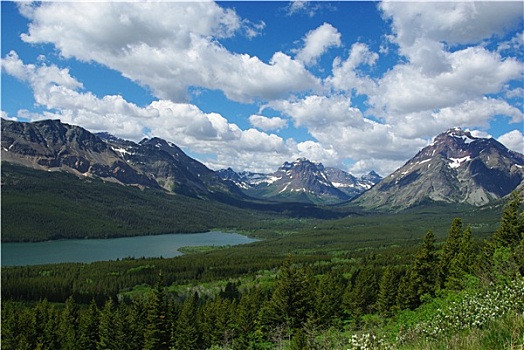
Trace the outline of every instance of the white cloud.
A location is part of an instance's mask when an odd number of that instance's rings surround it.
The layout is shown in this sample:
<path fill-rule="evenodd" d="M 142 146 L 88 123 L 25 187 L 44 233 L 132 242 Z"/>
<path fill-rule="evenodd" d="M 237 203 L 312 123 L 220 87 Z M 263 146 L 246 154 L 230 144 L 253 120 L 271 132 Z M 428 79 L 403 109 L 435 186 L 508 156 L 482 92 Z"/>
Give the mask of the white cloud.
<path fill-rule="evenodd" d="M 508 149 L 524 154 L 524 136 L 521 131 L 517 130 L 514 130 L 500 136 L 497 140 L 506 146 Z"/>
<path fill-rule="evenodd" d="M 469 100 L 455 106 L 442 108 L 436 111 L 427 111 L 411 113 L 401 117 L 395 118 L 395 129 L 397 134 L 406 137 L 429 137 L 437 134 L 451 127 L 459 126 L 464 128 L 473 127 L 489 128 L 490 121 L 496 116 L 505 116 L 510 118 L 509 123 L 522 123 L 524 117 L 522 111 L 503 100 L 490 98 L 482 98 L 475 100 Z"/>
<path fill-rule="evenodd" d="M 500 35 L 509 29 L 517 27 L 522 20 L 523 6 L 522 2 L 501 2 L 497 1 L 467 2 L 417 2 L 411 3 L 388 1 L 380 3 L 379 7 L 383 12 L 384 17 L 392 20 L 392 28 L 395 35 L 395 39 L 405 53 L 409 55 L 409 48 L 416 46 L 418 38 L 423 38 L 438 42 L 444 42 L 450 45 L 478 43 L 484 39 L 488 39 L 495 35 Z"/>
<path fill-rule="evenodd" d="M 297 60 L 302 62 L 306 65 L 312 65 L 316 63 L 320 56 L 326 52 L 329 48 L 341 46 L 341 35 L 338 30 L 328 23 L 325 23 L 317 28 L 307 33 L 304 39 L 304 47 L 297 52 L 296 57 Z"/>
<path fill-rule="evenodd" d="M 348 58 L 343 62 L 338 56 L 333 63 L 332 76 L 327 79 L 327 83 L 332 85 L 336 89 L 350 92 L 354 89 L 359 94 L 366 94 L 373 93 L 376 83 L 368 76 L 359 72 L 358 67 L 363 65 L 374 66 L 379 57 L 377 53 L 372 52 L 366 44 L 360 43 L 356 43 L 352 45 Z"/>
<path fill-rule="evenodd" d="M 283 129 L 287 127 L 287 120 L 283 119 L 279 117 L 273 117 L 271 118 L 260 115 L 251 115 L 249 118 L 250 123 L 255 127 L 264 131 L 275 130 L 279 130 Z"/>
<path fill-rule="evenodd" d="M 36 6 L 22 5 L 23 12 L 31 21 L 29 32 L 20 36 L 28 43 L 52 43 L 65 58 L 74 57 L 82 61 L 97 62 L 120 72 L 126 77 L 150 89 L 158 98 L 185 101 L 188 87 L 193 86 L 221 90 L 232 100 L 246 102 L 256 98 L 268 99 L 281 98 L 294 91 L 305 91 L 319 86 L 319 81 L 305 69 L 304 65 L 277 51 L 268 63 L 249 55 L 230 52 L 219 43 L 219 39 L 231 37 L 243 31 L 252 36 L 263 24 L 253 25 L 242 19 L 232 10 L 224 9 L 212 2 L 121 3 L 117 2 L 87 3 L 45 3 Z"/>
<path fill-rule="evenodd" d="M 369 92 L 369 101 L 374 113 L 389 123 L 396 124 L 395 119 L 406 119 L 405 115 L 416 114 L 433 115 L 443 109 L 453 109 L 461 105 L 473 106 L 478 102 L 485 107 L 484 96 L 501 93 L 509 82 L 522 79 L 523 69 L 522 63 L 516 57 L 505 57 L 480 45 L 484 41 L 503 34 L 509 28 L 515 28 L 522 20 L 522 3 L 518 2 L 507 3 L 495 2 L 456 2 L 412 3 L 384 2 L 379 5 L 385 18 L 392 19 L 392 34 L 389 39 L 398 45 L 400 54 L 407 58 L 407 62 L 398 64 L 376 81 L 376 90 Z M 512 108 L 509 116 L 515 121 L 515 112 Z M 466 46 L 470 44 L 480 44 L 477 46 Z M 482 117 L 484 123 L 486 118 Z"/>
<path fill-rule="evenodd" d="M 315 138 L 324 149 L 332 150 L 338 157 L 337 161 L 348 158 L 357 161 L 373 158 L 375 161 L 388 159 L 394 161 L 385 164 L 380 170 L 384 172 L 395 170 L 388 168 L 386 164 L 397 164 L 413 156 L 419 149 L 427 144 L 427 140 L 419 137 L 404 137 L 397 135 L 397 131 L 393 126 L 374 122 L 363 117 L 360 110 L 352 106 L 349 99 L 340 95 L 328 97 L 324 96 L 313 95 L 294 101 L 273 101 L 268 105 L 272 108 L 280 111 L 291 118 L 296 126 L 306 127 L 311 135 Z"/>
<path fill-rule="evenodd" d="M 503 58 L 498 54 L 479 47 L 472 47 L 452 53 L 448 53 L 448 61 L 451 69 L 435 75 L 424 74 L 418 67 L 412 64 L 400 64 L 385 74 L 378 84 L 378 88 L 370 97 L 370 101 L 379 115 L 391 115 L 395 116 L 427 110 L 433 110 L 453 106 L 468 100 L 479 99 L 488 94 L 494 94 L 502 91 L 506 83 L 520 78 L 523 71 L 522 63 L 512 58 Z"/>
<path fill-rule="evenodd" d="M 20 110 L 17 117 L 32 120 L 54 118 L 71 124 L 80 125 L 94 132 L 106 131 L 117 136 L 137 141 L 145 137 L 157 136 L 173 142 L 198 154 L 215 154 L 218 159 L 256 160 L 262 163 L 257 166 L 264 167 L 277 161 L 281 164 L 283 158 L 292 155 L 288 146 L 280 136 L 262 132 L 255 129 L 241 130 L 236 124 L 230 123 L 218 113 L 205 113 L 196 106 L 188 103 L 178 103 L 167 100 L 154 101 L 147 106 L 141 107 L 127 101 L 120 95 L 107 95 L 100 98 L 89 92 L 78 92 L 82 85 L 70 75 L 66 69 L 60 69 L 54 65 L 45 65 L 37 66 L 23 63 L 15 52 L 11 52 L 2 61 L 2 67 L 5 72 L 31 84 L 36 102 L 54 113 L 47 111 L 41 114 Z"/>

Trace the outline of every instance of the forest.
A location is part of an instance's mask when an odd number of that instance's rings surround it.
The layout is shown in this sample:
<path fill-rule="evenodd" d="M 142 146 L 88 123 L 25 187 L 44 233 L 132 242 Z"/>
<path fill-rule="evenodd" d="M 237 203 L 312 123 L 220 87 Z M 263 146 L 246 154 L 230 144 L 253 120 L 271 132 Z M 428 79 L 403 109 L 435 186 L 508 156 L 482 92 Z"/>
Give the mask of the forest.
<path fill-rule="evenodd" d="M 432 228 L 418 233 L 416 239 L 406 232 L 383 239 L 364 233 L 374 231 L 370 221 L 360 221 L 365 226 L 359 234 L 351 235 L 351 244 L 342 242 L 336 235 L 348 221 L 328 222 L 315 228 L 248 245 L 193 253 L 171 259 L 127 259 L 87 264 L 64 264 L 2 268 L 2 349 L 445 349 L 517 349 L 524 346 L 524 217 L 521 194 L 514 193 L 505 205 L 496 226 L 475 225 L 471 218 L 455 218 L 447 222 L 446 235 L 435 234 Z M 477 234 L 481 227 L 489 227 L 492 233 Z M 408 215 L 399 218 L 409 226 Z M 420 229 L 420 225 L 412 228 L 413 233 Z M 441 226 L 433 225 L 438 232 Z"/>

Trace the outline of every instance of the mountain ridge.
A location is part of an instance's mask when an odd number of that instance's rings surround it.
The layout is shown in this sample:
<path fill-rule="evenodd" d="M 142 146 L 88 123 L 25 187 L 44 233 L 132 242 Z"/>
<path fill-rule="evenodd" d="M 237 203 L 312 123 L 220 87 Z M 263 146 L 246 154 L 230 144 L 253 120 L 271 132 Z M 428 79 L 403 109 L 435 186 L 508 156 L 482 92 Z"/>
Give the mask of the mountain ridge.
<path fill-rule="evenodd" d="M 519 153 L 509 150 L 499 142 L 492 138 L 476 138 L 471 133 L 458 128 L 452 128 L 436 136 L 433 142 L 421 150 L 401 167 L 385 178 L 376 186 L 358 198 L 353 202 L 367 208 L 399 210 L 414 206 L 425 201 L 431 201 L 468 204 L 476 206 L 482 206 L 507 195 L 512 191 L 521 186 L 524 180 L 524 156 Z"/>
<path fill-rule="evenodd" d="M 358 178 L 342 170 L 331 167 L 325 167 L 320 163 L 314 163 L 302 157 L 293 162 L 286 162 L 274 172 L 266 174 L 261 173 L 241 172 L 237 173 L 231 168 L 216 171 L 222 178 L 233 182 L 248 195 L 258 198 L 274 200 L 295 201 L 322 204 L 340 203 L 349 200 L 375 185 L 382 178 L 373 171 L 365 177 Z"/>

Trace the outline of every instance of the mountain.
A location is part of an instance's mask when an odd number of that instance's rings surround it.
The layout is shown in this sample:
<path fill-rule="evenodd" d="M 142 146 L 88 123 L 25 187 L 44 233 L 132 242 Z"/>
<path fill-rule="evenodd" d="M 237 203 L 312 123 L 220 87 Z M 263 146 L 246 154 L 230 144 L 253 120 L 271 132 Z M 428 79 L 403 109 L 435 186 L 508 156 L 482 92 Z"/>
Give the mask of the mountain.
<path fill-rule="evenodd" d="M 243 196 L 239 189 L 230 183 L 222 180 L 216 173 L 197 161 L 189 157 L 177 146 L 159 138 L 145 139 L 138 143 L 117 138 L 106 133 L 94 134 L 78 126 L 69 125 L 56 120 L 47 120 L 30 123 L 15 122 L 1 119 L 2 146 L 1 150 L 2 160 L 27 166 L 41 170 L 60 170 L 84 177 L 94 177 L 127 185 L 163 189 L 169 192 L 187 195 L 194 197 L 205 196 L 214 196 L 224 193 L 237 196 Z"/>
<path fill-rule="evenodd" d="M 325 173 L 328 179 L 335 187 L 344 192 L 350 197 L 352 198 L 357 196 L 368 190 L 382 180 L 382 177 L 373 171 L 369 173 L 358 178 L 351 174 L 337 168 L 329 167 L 325 167 Z"/>
<path fill-rule="evenodd" d="M 285 162 L 276 172 L 268 174 L 245 172 L 237 173 L 230 168 L 221 170 L 217 172 L 223 179 L 234 183 L 248 195 L 255 197 L 283 201 L 292 201 L 321 204 L 327 204 L 344 202 L 370 188 L 382 178 L 375 173 L 371 173 L 359 179 L 350 174 L 339 169 L 324 166 L 320 163 L 314 163 L 306 159 L 302 158 L 294 162 Z"/>
<path fill-rule="evenodd" d="M 456 203 L 463 203 L 478 206 L 483 205 L 507 195 L 518 187 L 522 185 L 524 178 L 524 155 L 509 150 L 493 138 L 479 138 L 472 136 L 470 132 L 457 128 L 453 128 L 437 136 L 432 143 L 420 151 L 404 165 L 353 202 L 368 208 L 395 209 L 403 209 L 430 201 Z"/>

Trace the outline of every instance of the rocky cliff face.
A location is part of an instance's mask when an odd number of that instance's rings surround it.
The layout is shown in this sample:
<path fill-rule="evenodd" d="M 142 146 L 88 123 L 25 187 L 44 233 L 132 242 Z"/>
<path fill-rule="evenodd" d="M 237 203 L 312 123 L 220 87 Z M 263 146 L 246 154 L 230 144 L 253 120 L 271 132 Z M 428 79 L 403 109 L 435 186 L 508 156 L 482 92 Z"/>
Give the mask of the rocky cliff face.
<path fill-rule="evenodd" d="M 424 148 L 403 166 L 387 177 L 376 186 L 357 199 L 356 203 L 371 208 L 400 209 L 410 207 L 426 201 L 436 201 L 456 203 L 464 203 L 479 206 L 504 196 L 517 188 L 524 181 L 524 158 L 522 154 L 511 151 L 497 141 L 491 138 L 475 138 L 470 133 L 455 127 L 437 136 L 432 144 Z"/>
<path fill-rule="evenodd" d="M 189 157 L 177 146 L 164 140 L 156 138 L 143 140 L 139 143 L 120 139 L 106 133 L 93 134 L 83 128 L 62 123 L 57 120 L 48 120 L 31 123 L 20 123 L 2 119 L 2 160 L 20 164 L 43 170 L 60 170 L 70 172 L 80 176 L 91 176 L 128 185 L 156 188 L 192 196 L 210 195 L 217 192 L 225 192 L 229 194 L 242 195 L 236 186 L 224 181 L 212 171 L 199 162 Z"/>

